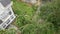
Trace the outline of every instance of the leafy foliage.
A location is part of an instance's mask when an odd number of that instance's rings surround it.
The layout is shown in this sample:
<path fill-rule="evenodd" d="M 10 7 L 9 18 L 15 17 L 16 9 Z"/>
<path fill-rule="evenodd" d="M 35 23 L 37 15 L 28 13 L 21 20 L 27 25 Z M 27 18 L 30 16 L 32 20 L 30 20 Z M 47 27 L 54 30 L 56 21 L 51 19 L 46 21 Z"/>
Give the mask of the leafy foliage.
<path fill-rule="evenodd" d="M 4 30 L 0 30 L 0 34 L 16 34 L 16 30 L 14 29 L 8 29 Z"/>
<path fill-rule="evenodd" d="M 15 1 L 14 4 L 13 8 L 15 13 L 16 14 L 17 14 L 16 22 L 14 23 L 19 27 L 19 31 L 20 30 L 22 34 L 48 34 L 46 33 L 50 34 L 54 34 L 55 30 L 54 32 L 54 28 L 53 24 L 49 23 L 45 22 L 47 23 L 40 24 L 36 22 L 35 23 L 32 19 L 31 21 L 33 14 L 34 16 L 35 10 L 35 8 L 27 6 L 25 3 Z M 29 7 L 29 8 L 28 9 L 28 7 Z"/>
<path fill-rule="evenodd" d="M 28 24 L 20 28 L 20 29 L 22 32 L 22 34 L 54 34 L 55 33 L 54 26 L 53 25 L 49 23 L 44 23 L 46 24 L 38 24 L 34 25 L 32 24 Z"/>
<path fill-rule="evenodd" d="M 45 5 L 41 7 L 40 12 L 41 10 L 40 15 L 40 17 L 46 21 L 53 23 L 56 28 L 58 28 L 60 24 L 60 6 L 59 8 L 60 4 L 60 0 L 54 0 L 53 2 L 45 4 Z"/>
<path fill-rule="evenodd" d="M 14 3 L 12 7 L 13 7 L 14 12 L 16 14 L 17 17 L 16 17 L 16 21 L 14 22 L 15 25 L 17 25 L 18 28 L 21 31 L 21 34 L 55 34 L 55 28 L 54 27 L 57 27 L 59 24 L 60 21 L 59 20 L 60 20 L 60 7 L 59 6 L 60 6 L 60 1 L 59 0 L 58 1 L 57 0 L 54 0 L 53 2 L 50 3 L 51 2 L 47 3 L 44 6 L 41 6 L 40 13 L 39 16 L 37 17 L 38 18 L 38 17 L 45 21 L 44 22 L 40 22 L 38 23 L 38 21 L 36 21 L 34 22 L 34 20 L 32 20 L 32 18 L 37 8 L 37 7 L 34 7 L 34 6 L 31 7 L 31 6 L 29 6 L 26 3 L 23 3 L 23 2 L 19 2 L 17 0 L 12 0 Z M 0 31 L 0 34 L 16 34 L 16 30 L 13 29 L 2 30 L 2 31 Z M 37 15 L 36 15 L 37 16 Z M 39 16 L 40 16 L 40 17 Z"/>

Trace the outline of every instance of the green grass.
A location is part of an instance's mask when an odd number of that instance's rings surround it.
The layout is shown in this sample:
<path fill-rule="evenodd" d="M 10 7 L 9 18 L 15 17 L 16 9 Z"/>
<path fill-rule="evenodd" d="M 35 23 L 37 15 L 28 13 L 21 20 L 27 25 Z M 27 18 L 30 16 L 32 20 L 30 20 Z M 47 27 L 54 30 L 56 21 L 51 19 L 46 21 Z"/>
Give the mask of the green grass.
<path fill-rule="evenodd" d="M 54 28 L 52 24 L 50 23 L 46 23 L 48 22 L 41 24 L 43 23 L 40 24 L 36 22 L 35 22 L 32 20 L 31 20 L 33 16 L 36 11 L 36 7 L 32 6 L 28 6 L 27 4 L 22 2 L 14 1 L 13 8 L 14 12 L 17 16 L 16 19 L 15 24 L 21 32 L 23 34 L 38 34 L 36 33 L 41 34 L 54 34 L 54 29 L 52 28 Z"/>
<path fill-rule="evenodd" d="M 23 14 L 27 15 L 32 16 L 33 13 L 35 12 L 33 8 L 27 5 L 26 3 L 15 1 L 13 5 L 13 7 L 15 14 L 19 15 L 23 15 Z"/>
<path fill-rule="evenodd" d="M 49 22 L 43 21 L 45 22 L 37 22 L 33 20 L 32 19 L 33 16 L 36 11 L 36 7 L 34 6 L 29 6 L 25 3 L 17 1 L 18 0 L 13 0 L 13 2 L 14 2 L 12 7 L 13 7 L 14 12 L 16 16 L 16 18 L 14 24 L 14 25 L 18 27 L 18 30 L 16 30 L 13 28 L 14 29 L 9 29 L 0 31 L 0 34 L 14 34 L 18 33 L 19 34 L 18 32 L 21 32 L 21 34 L 54 34 L 55 32 L 53 24 Z M 41 18 L 39 17 L 38 17 L 36 18 Z M 36 14 L 36 16 L 37 16 L 37 15 Z"/>
<path fill-rule="evenodd" d="M 29 6 L 25 3 L 16 1 L 12 1 L 14 2 L 12 8 L 13 6 L 14 13 L 17 15 L 15 23 L 18 27 L 20 27 L 24 25 L 32 22 L 31 20 L 33 16 L 36 11 L 35 12 L 36 8 L 37 7 Z"/>

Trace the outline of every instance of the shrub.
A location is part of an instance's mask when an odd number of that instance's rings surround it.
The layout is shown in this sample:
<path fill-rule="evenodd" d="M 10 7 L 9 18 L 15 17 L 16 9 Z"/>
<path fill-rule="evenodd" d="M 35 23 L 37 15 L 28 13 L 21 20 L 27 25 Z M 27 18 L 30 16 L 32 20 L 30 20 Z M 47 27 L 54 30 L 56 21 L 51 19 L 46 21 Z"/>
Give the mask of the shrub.
<path fill-rule="evenodd" d="M 51 23 L 39 24 L 34 23 L 37 25 L 31 24 L 27 24 L 20 28 L 20 29 L 22 33 L 23 34 L 54 34 L 55 32 L 54 27 Z"/>
<path fill-rule="evenodd" d="M 53 23 L 56 29 L 57 27 L 57 30 L 60 26 L 60 0 L 54 0 L 53 2 L 45 4 L 45 5 L 41 7 L 40 12 L 41 10 L 40 14 L 40 17 L 46 21 Z"/>
<path fill-rule="evenodd" d="M 8 29 L 4 30 L 0 30 L 0 34 L 16 34 L 17 33 L 15 29 Z"/>

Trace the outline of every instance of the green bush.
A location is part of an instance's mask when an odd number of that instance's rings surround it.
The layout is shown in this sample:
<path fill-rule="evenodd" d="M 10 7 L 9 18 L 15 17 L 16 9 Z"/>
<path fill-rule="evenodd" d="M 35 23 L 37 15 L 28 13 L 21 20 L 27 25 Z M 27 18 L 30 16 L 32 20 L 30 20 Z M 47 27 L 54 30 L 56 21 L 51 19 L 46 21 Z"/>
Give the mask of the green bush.
<path fill-rule="evenodd" d="M 55 34 L 55 33 L 54 27 L 51 23 L 39 24 L 34 23 L 37 25 L 32 24 L 28 24 L 21 27 L 20 29 L 22 34 Z"/>
<path fill-rule="evenodd" d="M 60 26 L 60 0 L 54 0 L 53 2 L 45 4 L 45 5 L 41 7 L 40 12 L 41 10 L 40 15 L 40 17 L 46 21 L 50 22 L 54 24 L 55 28 L 59 28 Z"/>
<path fill-rule="evenodd" d="M 0 30 L 0 34 L 16 34 L 17 33 L 15 29 L 8 29 L 4 30 Z"/>

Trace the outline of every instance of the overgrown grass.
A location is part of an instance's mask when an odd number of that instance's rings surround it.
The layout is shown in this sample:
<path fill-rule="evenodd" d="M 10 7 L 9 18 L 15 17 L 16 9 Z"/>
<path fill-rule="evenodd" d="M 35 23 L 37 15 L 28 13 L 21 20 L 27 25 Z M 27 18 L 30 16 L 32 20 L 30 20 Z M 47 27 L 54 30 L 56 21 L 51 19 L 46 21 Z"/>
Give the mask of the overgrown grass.
<path fill-rule="evenodd" d="M 54 28 L 52 24 L 50 23 L 46 23 L 48 22 L 41 24 L 43 23 L 40 24 L 36 22 L 32 21 L 32 18 L 36 10 L 36 7 L 32 6 L 28 6 L 27 4 L 22 2 L 14 1 L 13 7 L 14 13 L 18 16 L 16 17 L 15 26 L 16 24 L 19 30 L 20 30 L 22 34 L 54 34 L 54 29 L 52 28 Z"/>
<path fill-rule="evenodd" d="M 32 7 L 27 5 L 26 3 L 15 1 L 13 5 L 13 7 L 15 14 L 20 15 L 24 15 L 22 14 L 32 16 L 35 11 L 34 10 Z"/>
<path fill-rule="evenodd" d="M 33 6 L 28 6 L 26 3 L 20 2 L 16 0 L 13 0 L 14 3 L 13 3 L 13 6 L 12 7 L 13 7 L 14 12 L 16 16 L 16 19 L 14 23 L 18 27 L 18 30 L 20 30 L 21 31 L 21 34 L 55 34 L 55 30 L 54 30 L 54 27 L 52 23 L 44 21 L 44 22 L 40 22 L 39 23 L 35 21 L 35 22 L 32 20 L 32 18 L 36 10 L 36 7 Z M 11 30 L 10 28 L 9 30 L 5 30 L 4 32 L 3 30 L 0 32 L 1 34 L 16 34 L 16 30 Z M 36 15 L 37 16 L 37 15 Z M 37 17 L 38 18 L 38 17 Z M 19 34 L 19 33 L 18 34 Z"/>
<path fill-rule="evenodd" d="M 28 23 L 29 23 L 33 22 L 31 21 L 32 17 L 36 11 L 35 12 L 36 8 L 37 7 L 29 6 L 25 3 L 16 1 L 12 1 L 14 2 L 13 5 L 13 9 L 15 14 L 17 15 L 15 24 L 19 27 L 20 27 Z"/>

